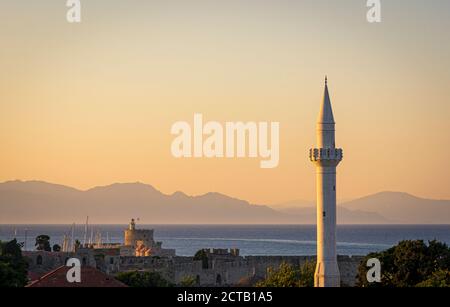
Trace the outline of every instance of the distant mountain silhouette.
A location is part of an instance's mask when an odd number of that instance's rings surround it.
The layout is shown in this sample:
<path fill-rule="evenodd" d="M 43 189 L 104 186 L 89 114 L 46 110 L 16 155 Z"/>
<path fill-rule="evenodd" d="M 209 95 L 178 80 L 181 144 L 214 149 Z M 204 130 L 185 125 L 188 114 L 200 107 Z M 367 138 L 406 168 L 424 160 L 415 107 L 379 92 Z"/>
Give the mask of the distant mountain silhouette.
<path fill-rule="evenodd" d="M 343 203 L 342 207 L 352 210 L 361 210 L 363 211 L 377 213 L 389 218 L 389 220 L 395 223 L 408 224 L 450 224 L 450 200 L 433 200 L 421 198 L 406 193 L 396 192 L 381 192 L 379 193 Z"/>
<path fill-rule="evenodd" d="M 13 181 L 0 184 L 0 223 L 4 224 L 27 223 L 69 223 L 75 221 L 83 221 L 89 215 L 93 223 L 127 223 L 131 217 L 139 217 L 141 222 L 151 224 L 177 223 L 186 224 L 198 224 L 277 223 L 295 223 L 295 217 L 274 210 L 265 206 L 252 205 L 245 201 L 233 198 L 217 193 L 209 193 L 199 196 L 189 196 L 181 192 L 168 195 L 162 193 L 151 186 L 140 183 L 113 184 L 108 186 L 98 187 L 86 191 L 82 191 L 59 185 L 35 181 L 26 182 L 20 181 Z"/>
<path fill-rule="evenodd" d="M 0 224 L 37 223 L 61 224 L 74 222 L 83 222 L 88 214 L 92 223 L 126 223 L 132 217 L 139 217 L 142 223 L 153 224 L 279 224 L 287 223 L 294 224 L 314 224 L 316 220 L 314 203 L 305 201 L 297 201 L 271 206 L 256 205 L 218 193 L 209 193 L 198 196 L 189 196 L 180 191 L 170 195 L 164 194 L 150 185 L 139 183 L 128 183 L 97 187 L 84 191 L 60 185 L 37 181 L 10 181 L 0 184 Z M 403 193 L 383 192 L 338 205 L 338 224 L 381 224 L 385 223 L 450 224 L 450 201 L 441 201 L 422 199 Z"/>
<path fill-rule="evenodd" d="M 420 198 L 406 193 L 398 192 L 382 192 L 339 204 L 337 218 L 339 224 L 442 224 L 450 224 L 450 200 L 433 200 Z M 301 200 L 283 203 L 269 206 L 272 208 L 281 212 L 298 215 L 311 220 L 315 215 L 315 203 Z"/>
<path fill-rule="evenodd" d="M 393 223 L 393 221 L 386 218 L 380 214 L 373 212 L 368 212 L 360 210 L 350 210 L 341 206 L 338 206 L 337 211 L 337 224 L 386 224 Z M 315 205 L 297 207 L 294 202 L 290 207 L 278 206 L 279 205 L 271 206 L 274 210 L 288 214 L 294 215 L 299 217 L 299 222 L 302 223 L 312 224 L 316 223 L 316 209 Z"/>
<path fill-rule="evenodd" d="M 374 212 L 367 212 L 356 208 L 352 210 L 338 205 L 337 214 L 337 222 L 340 224 L 384 224 L 392 222 L 387 218 L 386 218 L 381 214 Z M 316 219 L 316 207 L 315 202 L 303 200 L 296 200 L 272 205 L 269 206 L 277 211 L 295 215 L 301 217 L 302 221 L 306 221 L 306 223 L 315 223 Z"/>

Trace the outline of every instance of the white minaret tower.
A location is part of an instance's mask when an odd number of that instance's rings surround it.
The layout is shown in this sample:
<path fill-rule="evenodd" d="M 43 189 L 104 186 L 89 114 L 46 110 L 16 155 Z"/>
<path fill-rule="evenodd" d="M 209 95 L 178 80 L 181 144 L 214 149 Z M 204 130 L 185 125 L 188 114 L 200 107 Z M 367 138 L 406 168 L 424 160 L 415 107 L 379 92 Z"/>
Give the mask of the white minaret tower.
<path fill-rule="evenodd" d="M 310 149 L 310 160 L 315 164 L 317 172 L 316 177 L 317 201 L 317 264 L 315 274 L 315 287 L 340 287 L 340 275 L 337 262 L 336 243 L 336 168 L 344 156 L 342 149 L 337 149 L 335 145 L 335 124 L 328 90 L 327 79 L 325 77 L 325 91 L 317 123 L 317 148 Z"/>

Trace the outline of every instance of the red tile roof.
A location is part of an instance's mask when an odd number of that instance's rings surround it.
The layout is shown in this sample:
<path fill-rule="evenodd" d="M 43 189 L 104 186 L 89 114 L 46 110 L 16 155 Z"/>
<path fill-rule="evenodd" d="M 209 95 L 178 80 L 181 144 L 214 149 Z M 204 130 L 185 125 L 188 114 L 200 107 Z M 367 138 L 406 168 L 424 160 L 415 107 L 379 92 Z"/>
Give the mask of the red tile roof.
<path fill-rule="evenodd" d="M 69 283 L 67 280 L 66 275 L 70 267 L 62 266 L 46 274 L 39 279 L 29 284 L 27 287 L 127 287 L 126 285 L 110 276 L 102 272 L 95 268 L 87 266 L 81 266 L 81 283 Z"/>
<path fill-rule="evenodd" d="M 31 281 L 35 281 L 39 279 L 41 279 L 39 278 L 43 275 L 36 272 L 28 271 L 28 279 Z"/>

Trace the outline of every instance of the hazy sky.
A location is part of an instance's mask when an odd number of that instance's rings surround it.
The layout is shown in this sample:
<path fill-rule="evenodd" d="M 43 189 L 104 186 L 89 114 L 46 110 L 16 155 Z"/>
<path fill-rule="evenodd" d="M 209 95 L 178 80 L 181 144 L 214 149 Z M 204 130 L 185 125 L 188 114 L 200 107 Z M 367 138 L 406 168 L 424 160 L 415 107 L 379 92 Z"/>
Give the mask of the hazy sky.
<path fill-rule="evenodd" d="M 409 0 L 382 1 L 382 24 L 369 24 L 366 20 L 366 0 L 329 1 L 321 0 L 203 0 L 155 1 L 121 0 L 82 0 L 82 24 L 66 23 L 66 0 L 0 0 L 0 181 L 19 179 L 35 179 L 64 184 L 83 189 L 115 182 L 146 182 L 168 194 L 180 189 L 190 195 L 216 191 L 258 203 L 268 203 L 315 198 L 315 170 L 308 157 L 308 150 L 315 145 L 315 124 L 323 91 L 323 78 L 327 73 L 337 127 L 337 144 L 344 149 L 344 160 L 338 169 L 338 199 L 352 198 L 384 190 L 402 191 L 425 197 L 450 199 L 450 101 L 449 97 L 450 73 L 450 2 L 446 0 L 421 1 Z M 230 121 L 280 121 L 280 167 L 270 170 L 258 168 L 260 159 L 174 159 L 170 151 L 172 123 L 181 120 L 192 121 L 195 112 L 203 113 L 205 120 Z"/>

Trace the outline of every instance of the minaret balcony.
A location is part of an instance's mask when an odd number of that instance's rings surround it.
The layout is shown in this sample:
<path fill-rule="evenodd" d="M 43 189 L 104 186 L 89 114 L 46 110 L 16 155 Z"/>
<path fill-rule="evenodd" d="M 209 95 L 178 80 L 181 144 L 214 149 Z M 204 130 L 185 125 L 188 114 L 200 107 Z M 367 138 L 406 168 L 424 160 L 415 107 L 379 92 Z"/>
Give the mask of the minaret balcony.
<path fill-rule="evenodd" d="M 338 162 L 342 160 L 343 158 L 343 150 L 334 148 L 335 149 L 327 148 L 312 148 L 314 149 L 310 149 L 310 160 L 313 162 L 329 161 L 331 162 L 333 161 Z"/>

